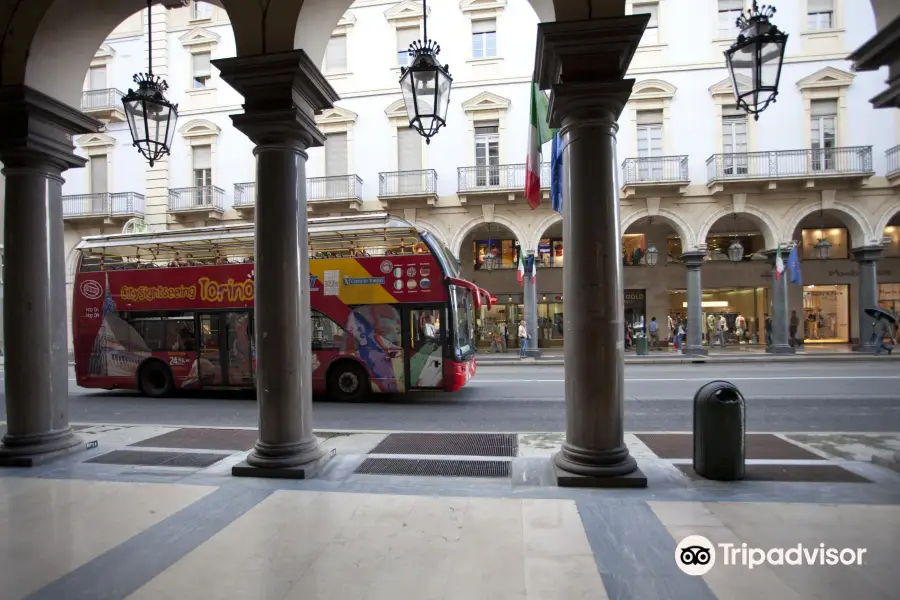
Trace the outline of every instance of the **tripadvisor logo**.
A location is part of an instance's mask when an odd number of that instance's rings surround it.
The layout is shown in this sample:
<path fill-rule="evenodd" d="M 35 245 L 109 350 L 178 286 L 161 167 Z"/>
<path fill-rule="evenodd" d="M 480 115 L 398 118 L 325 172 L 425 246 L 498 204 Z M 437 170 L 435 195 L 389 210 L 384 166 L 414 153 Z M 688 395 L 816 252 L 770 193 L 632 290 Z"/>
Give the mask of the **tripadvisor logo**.
<path fill-rule="evenodd" d="M 814 566 L 863 565 L 863 556 L 868 550 L 864 548 L 841 548 L 827 547 L 823 542 L 816 546 L 808 546 L 800 544 L 786 548 L 777 548 L 763 549 L 742 544 L 726 543 L 713 544 L 707 537 L 696 535 L 686 536 L 675 548 L 675 561 L 681 571 L 692 576 L 701 576 L 707 573 L 718 563 L 724 566 L 739 566 L 751 570 L 756 567 L 765 565 L 776 566 Z"/>

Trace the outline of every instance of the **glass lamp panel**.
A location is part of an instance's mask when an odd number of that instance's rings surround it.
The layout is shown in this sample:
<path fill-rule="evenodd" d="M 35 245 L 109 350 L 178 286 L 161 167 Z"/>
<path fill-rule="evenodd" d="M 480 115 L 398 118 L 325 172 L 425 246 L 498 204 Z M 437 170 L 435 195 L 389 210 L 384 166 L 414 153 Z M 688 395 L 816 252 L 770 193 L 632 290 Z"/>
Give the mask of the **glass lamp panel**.
<path fill-rule="evenodd" d="M 408 118 L 412 123 L 416 117 L 416 102 L 415 93 L 413 85 L 413 71 L 407 70 L 402 77 L 400 82 L 401 86 L 401 92 L 404 100 Z"/>

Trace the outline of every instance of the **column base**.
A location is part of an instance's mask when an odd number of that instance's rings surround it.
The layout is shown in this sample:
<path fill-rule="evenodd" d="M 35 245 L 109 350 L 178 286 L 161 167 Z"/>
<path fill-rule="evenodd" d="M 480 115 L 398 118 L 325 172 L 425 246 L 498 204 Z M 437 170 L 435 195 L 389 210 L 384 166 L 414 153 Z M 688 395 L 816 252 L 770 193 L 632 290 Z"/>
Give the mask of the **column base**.
<path fill-rule="evenodd" d="M 708 349 L 702 345 L 694 346 L 686 346 L 682 350 L 682 354 L 688 356 L 701 356 L 703 357 L 708 356 Z"/>
<path fill-rule="evenodd" d="M 796 348 L 787 344 L 783 345 L 771 345 L 766 347 L 766 353 L 773 354 L 784 354 L 784 355 L 796 353 Z"/>
<path fill-rule="evenodd" d="M 6 435 L 0 448 L 0 467 L 23 467 L 28 468 L 40 465 L 65 456 L 86 450 L 86 442 L 70 428 L 66 430 L 49 435 L 45 434 L 24 436 Z"/>
<path fill-rule="evenodd" d="M 624 488 L 647 488 L 647 479 L 625 446 L 605 451 L 591 451 L 581 448 L 574 447 L 566 443 L 558 453 L 553 456 L 554 473 L 559 487 Z"/>
<path fill-rule="evenodd" d="M 250 462 L 253 453 L 245 460 L 232 467 L 232 476 L 239 477 L 251 477 L 285 479 L 310 479 L 320 472 L 328 462 L 334 458 L 337 452 L 333 451 L 321 454 L 318 458 L 306 463 L 281 467 L 277 467 L 264 464 L 257 465 Z"/>

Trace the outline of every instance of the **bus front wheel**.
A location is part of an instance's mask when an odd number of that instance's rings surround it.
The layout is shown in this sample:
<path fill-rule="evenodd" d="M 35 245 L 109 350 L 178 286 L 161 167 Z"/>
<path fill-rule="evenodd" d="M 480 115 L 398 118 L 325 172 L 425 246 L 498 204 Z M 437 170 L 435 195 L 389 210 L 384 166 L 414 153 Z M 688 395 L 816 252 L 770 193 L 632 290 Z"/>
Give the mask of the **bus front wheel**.
<path fill-rule="evenodd" d="M 160 398 L 169 396 L 173 392 L 174 386 L 174 381 L 170 369 L 160 361 L 153 360 L 146 363 L 141 367 L 138 377 L 138 385 L 141 392 L 145 395 L 152 398 Z"/>
<path fill-rule="evenodd" d="M 365 371 L 358 364 L 348 361 L 344 361 L 333 366 L 329 373 L 327 389 L 329 397 L 339 401 L 360 401 L 366 399 L 371 391 L 368 377 Z"/>

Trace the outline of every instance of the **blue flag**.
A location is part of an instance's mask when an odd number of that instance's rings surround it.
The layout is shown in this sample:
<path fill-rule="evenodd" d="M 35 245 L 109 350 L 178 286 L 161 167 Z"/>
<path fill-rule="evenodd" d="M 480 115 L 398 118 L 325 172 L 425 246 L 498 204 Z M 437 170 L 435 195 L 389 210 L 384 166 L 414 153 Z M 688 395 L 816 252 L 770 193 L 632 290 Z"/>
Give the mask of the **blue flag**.
<path fill-rule="evenodd" d="M 802 281 L 800 267 L 800 263 L 796 244 L 794 244 L 788 257 L 787 264 L 787 269 L 790 271 L 791 277 L 790 281 L 798 285 L 802 285 Z"/>
<path fill-rule="evenodd" d="M 561 182 L 562 176 L 562 146 L 559 132 L 557 132 L 552 139 L 551 160 L 551 172 L 550 193 L 552 209 L 562 215 L 563 206 L 563 202 Z"/>

